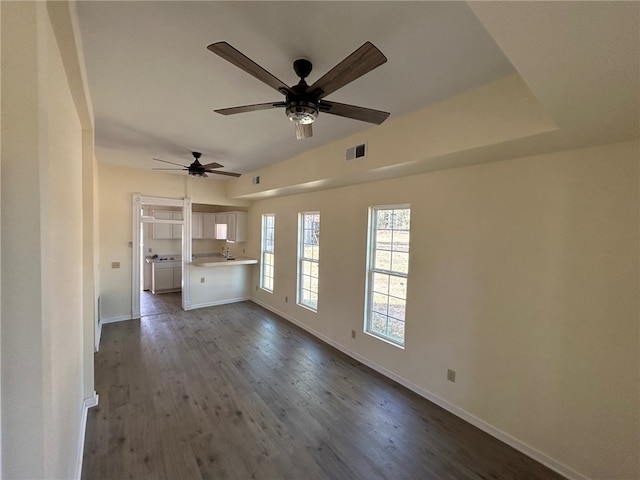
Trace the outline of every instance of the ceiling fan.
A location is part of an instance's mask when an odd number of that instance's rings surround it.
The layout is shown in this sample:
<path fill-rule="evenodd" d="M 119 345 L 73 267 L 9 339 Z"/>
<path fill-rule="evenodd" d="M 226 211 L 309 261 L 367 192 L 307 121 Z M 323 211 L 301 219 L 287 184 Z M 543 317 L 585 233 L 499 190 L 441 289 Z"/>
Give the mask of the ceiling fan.
<path fill-rule="evenodd" d="M 188 167 L 180 164 L 164 160 L 153 158 L 153 160 L 179 166 L 180 168 L 153 168 L 153 170 L 182 170 L 187 171 L 189 175 L 201 177 L 208 177 L 207 173 L 210 173 L 235 177 L 240 177 L 242 174 L 215 170 L 223 167 L 224 166 L 216 162 L 203 165 L 198 161 L 202 154 L 199 152 L 191 152 L 195 160 Z"/>
<path fill-rule="evenodd" d="M 216 42 L 206 48 L 278 91 L 285 96 L 285 101 L 256 104 L 215 110 L 218 114 L 227 115 L 276 108 L 284 108 L 288 118 L 295 124 L 297 139 L 312 137 L 312 124 L 320 112 L 322 112 L 375 124 L 381 124 L 389 116 L 388 112 L 329 101 L 323 98 L 386 62 L 387 58 L 370 42 L 365 43 L 310 86 L 304 81 L 312 69 L 312 63 L 305 59 L 294 60 L 293 68 L 300 80 L 297 85 L 289 87 L 270 73 L 226 42 Z"/>

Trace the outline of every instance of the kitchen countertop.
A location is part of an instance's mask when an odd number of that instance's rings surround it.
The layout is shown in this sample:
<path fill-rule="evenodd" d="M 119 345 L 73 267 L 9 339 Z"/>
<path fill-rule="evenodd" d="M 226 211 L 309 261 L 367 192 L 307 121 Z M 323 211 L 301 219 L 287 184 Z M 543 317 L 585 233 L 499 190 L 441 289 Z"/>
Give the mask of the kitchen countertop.
<path fill-rule="evenodd" d="M 232 257 L 232 259 L 228 259 L 219 253 L 211 256 L 194 258 L 190 265 L 202 267 L 215 267 L 224 266 L 257 264 L 258 260 L 250 257 L 240 256 Z"/>

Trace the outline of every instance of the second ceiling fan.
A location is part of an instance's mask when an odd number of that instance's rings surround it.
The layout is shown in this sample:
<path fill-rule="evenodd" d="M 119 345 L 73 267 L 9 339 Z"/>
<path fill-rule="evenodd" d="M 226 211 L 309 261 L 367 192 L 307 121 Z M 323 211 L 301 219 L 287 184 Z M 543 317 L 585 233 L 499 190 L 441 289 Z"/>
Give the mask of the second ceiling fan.
<path fill-rule="evenodd" d="M 312 137 L 312 124 L 320 112 L 331 114 L 375 124 L 381 124 L 388 117 L 390 113 L 377 110 L 325 100 L 325 97 L 386 62 L 386 57 L 370 42 L 365 43 L 310 86 L 304 81 L 312 69 L 312 63 L 305 59 L 299 59 L 294 62 L 293 67 L 300 80 L 298 84 L 290 87 L 226 42 L 218 42 L 207 46 L 209 50 L 283 94 L 286 101 L 270 102 L 215 110 L 218 114 L 227 115 L 276 108 L 285 108 L 287 116 L 295 125 L 297 139 Z"/>

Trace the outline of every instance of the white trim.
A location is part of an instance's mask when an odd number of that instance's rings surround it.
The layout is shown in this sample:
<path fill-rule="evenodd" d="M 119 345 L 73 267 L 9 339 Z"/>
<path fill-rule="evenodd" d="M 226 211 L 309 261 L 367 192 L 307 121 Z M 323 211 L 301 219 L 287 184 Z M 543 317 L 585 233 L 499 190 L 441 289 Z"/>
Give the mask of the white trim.
<path fill-rule="evenodd" d="M 301 328 L 324 342 L 363 364 L 400 384 L 492 436 L 551 469 L 571 480 L 584 480 L 588 478 L 544 453 L 479 418 L 406 379 L 358 354 L 328 337 L 289 315 L 255 298 L 251 298 L 251 301 L 280 316 Z"/>
<path fill-rule="evenodd" d="M 99 401 L 99 396 L 94 390 L 93 397 L 85 398 L 83 402 L 80 426 L 80 431 L 78 443 L 78 448 L 75 473 L 74 478 L 78 480 L 81 480 L 83 458 L 85 438 L 88 409 L 98 405 Z"/>
<path fill-rule="evenodd" d="M 228 299 L 202 303 L 196 304 L 185 305 L 184 310 L 191 310 L 208 307 L 240 302 L 250 300 L 253 298 L 249 297 L 238 297 L 236 298 Z"/>
<path fill-rule="evenodd" d="M 117 315 L 119 316 L 114 316 L 110 317 L 102 318 L 100 322 L 100 329 L 102 328 L 102 324 L 114 323 L 124 321 L 135 319 L 130 315 Z M 140 317 L 135 317 L 135 318 L 139 318 Z"/>
<path fill-rule="evenodd" d="M 99 351 L 102 327 L 103 322 L 99 320 L 96 330 L 95 342 L 94 347 L 94 353 Z"/>

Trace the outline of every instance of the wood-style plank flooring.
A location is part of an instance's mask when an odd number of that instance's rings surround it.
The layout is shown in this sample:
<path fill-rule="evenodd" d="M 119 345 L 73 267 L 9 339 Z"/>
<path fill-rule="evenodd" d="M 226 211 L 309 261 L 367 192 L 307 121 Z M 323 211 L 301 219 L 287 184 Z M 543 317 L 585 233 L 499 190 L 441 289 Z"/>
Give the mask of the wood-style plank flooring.
<path fill-rule="evenodd" d="M 103 327 L 100 351 L 96 355 L 96 387 L 101 404 L 88 412 L 82 479 L 457 479 L 561 479 L 559 475 L 408 390 L 323 343 L 297 327 L 249 301 L 186 312 L 161 313 Z"/>
<path fill-rule="evenodd" d="M 142 291 L 140 295 L 140 313 L 142 317 L 164 313 L 178 312 L 182 310 L 182 292 L 174 292 L 158 294 L 153 294 L 149 291 Z"/>

